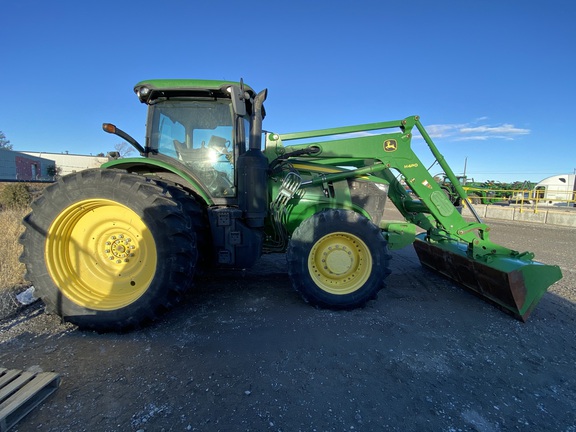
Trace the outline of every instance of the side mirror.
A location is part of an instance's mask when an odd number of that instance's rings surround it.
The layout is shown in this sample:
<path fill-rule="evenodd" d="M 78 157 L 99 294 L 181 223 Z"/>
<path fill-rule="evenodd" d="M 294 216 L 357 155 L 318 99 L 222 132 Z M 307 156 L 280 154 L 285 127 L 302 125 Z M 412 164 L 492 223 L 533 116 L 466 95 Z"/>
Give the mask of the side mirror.
<path fill-rule="evenodd" d="M 132 137 L 122 130 L 118 128 L 114 125 L 109 123 L 103 123 L 102 127 L 105 132 L 116 135 L 120 137 L 129 143 L 143 156 L 147 155 L 147 151 Z"/>

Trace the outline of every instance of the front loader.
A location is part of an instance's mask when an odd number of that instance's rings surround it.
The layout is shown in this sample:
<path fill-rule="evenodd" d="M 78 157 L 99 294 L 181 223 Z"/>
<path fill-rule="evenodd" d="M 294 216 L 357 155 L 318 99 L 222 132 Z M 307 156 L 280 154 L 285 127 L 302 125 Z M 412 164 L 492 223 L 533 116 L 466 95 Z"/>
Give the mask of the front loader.
<path fill-rule="evenodd" d="M 148 80 L 134 86 L 139 100 L 148 105 L 146 140 L 143 146 L 113 124 L 103 124 L 104 130 L 122 137 L 137 149 L 141 157 L 113 160 L 98 168 L 65 176 L 46 189 L 24 221 L 26 229 L 21 239 L 28 280 L 34 284 L 47 309 L 83 328 L 103 331 L 131 329 L 146 324 L 177 303 L 191 285 L 196 271 L 205 268 L 243 269 L 254 265 L 264 253 L 286 253 L 288 271 L 294 288 L 313 306 L 335 309 L 354 309 L 375 298 L 389 272 L 390 251 L 413 244 L 422 264 L 454 280 L 519 319 L 525 321 L 549 286 L 562 277 L 559 268 L 533 261 L 533 254 L 514 251 L 490 242 L 489 227 L 476 216 L 475 222 L 466 222 L 411 148 L 414 131 L 420 134 L 464 202 L 467 196 L 416 115 L 395 121 L 286 134 L 267 132 L 262 129 L 267 90 L 257 93 L 242 82 L 195 80 Z M 389 199 L 403 215 L 404 221 L 382 221 L 384 206 Z"/>

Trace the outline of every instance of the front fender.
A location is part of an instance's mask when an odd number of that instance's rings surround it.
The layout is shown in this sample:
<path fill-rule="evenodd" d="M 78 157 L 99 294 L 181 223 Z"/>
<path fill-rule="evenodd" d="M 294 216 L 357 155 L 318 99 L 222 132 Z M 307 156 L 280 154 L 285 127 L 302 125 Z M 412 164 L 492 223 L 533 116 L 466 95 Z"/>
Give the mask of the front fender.
<path fill-rule="evenodd" d="M 361 182 L 344 180 L 330 184 L 329 189 L 325 191 L 322 186 L 313 186 L 300 189 L 294 198 L 288 203 L 285 216 L 286 226 L 289 233 L 292 233 L 302 222 L 315 214 L 327 209 L 342 209 L 354 211 L 373 221 L 377 226 L 380 222 L 383 211 L 383 205 L 385 200 L 379 203 L 378 208 L 374 207 L 364 194 L 358 191 L 358 184 Z M 372 186 L 372 182 L 365 183 Z"/>

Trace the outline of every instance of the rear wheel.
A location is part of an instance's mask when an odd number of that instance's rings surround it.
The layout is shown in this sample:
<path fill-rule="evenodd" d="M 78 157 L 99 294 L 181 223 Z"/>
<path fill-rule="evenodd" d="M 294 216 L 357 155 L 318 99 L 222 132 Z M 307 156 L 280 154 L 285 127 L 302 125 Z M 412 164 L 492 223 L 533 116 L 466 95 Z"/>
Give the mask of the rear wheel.
<path fill-rule="evenodd" d="M 190 286 L 197 258 L 196 239 L 189 217 L 183 210 L 183 206 L 171 194 L 172 188 L 123 171 L 98 169 L 84 171 L 63 178 L 57 183 L 47 188 L 43 196 L 32 204 L 32 212 L 24 220 L 26 229 L 21 239 L 24 249 L 22 259 L 27 269 L 27 279 L 32 282 L 48 309 L 82 328 L 103 331 L 131 329 L 156 318 L 179 301 L 183 292 Z"/>
<path fill-rule="evenodd" d="M 389 273 L 388 264 L 390 257 L 387 251 L 387 244 L 380 231 L 371 221 L 356 212 L 344 210 L 326 210 L 307 219 L 296 229 L 291 238 L 287 253 L 289 272 L 294 287 L 306 301 L 316 306 L 337 309 L 351 309 L 362 306 L 369 300 L 376 298 L 378 292 L 383 286 L 383 281 Z"/>

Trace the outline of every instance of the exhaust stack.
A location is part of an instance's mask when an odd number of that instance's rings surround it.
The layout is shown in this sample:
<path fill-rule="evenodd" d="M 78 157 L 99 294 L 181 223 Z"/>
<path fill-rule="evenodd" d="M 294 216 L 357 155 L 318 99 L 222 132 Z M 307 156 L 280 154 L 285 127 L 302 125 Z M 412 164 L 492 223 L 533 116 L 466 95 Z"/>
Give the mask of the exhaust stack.
<path fill-rule="evenodd" d="M 267 89 L 265 89 L 257 94 L 254 100 L 250 136 L 249 149 L 244 153 L 238 157 L 238 191 L 239 205 L 248 226 L 255 228 L 263 227 L 268 208 L 267 181 L 268 160 L 261 151 L 262 137 L 263 104 L 267 96 Z"/>

